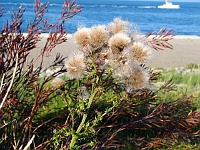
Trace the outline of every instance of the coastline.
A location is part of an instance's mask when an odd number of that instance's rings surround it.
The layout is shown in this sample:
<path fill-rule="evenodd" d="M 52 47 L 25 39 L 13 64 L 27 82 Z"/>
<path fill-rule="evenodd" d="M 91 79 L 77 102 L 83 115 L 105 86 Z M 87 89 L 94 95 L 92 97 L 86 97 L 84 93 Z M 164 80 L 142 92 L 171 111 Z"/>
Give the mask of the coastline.
<path fill-rule="evenodd" d="M 173 39 L 199 39 L 200 41 L 200 36 L 196 35 L 177 35 L 173 37 L 175 38 Z"/>
<path fill-rule="evenodd" d="M 176 35 L 172 38 L 177 39 L 200 39 L 200 35 Z M 42 37 L 45 38 L 49 37 L 48 36 L 48 33 L 42 33 Z M 67 34 L 67 38 L 72 38 L 73 34 Z M 24 36 L 28 35 L 26 34 L 28 33 L 24 33 Z M 150 37 L 151 37 L 151 36 L 150 35 Z"/>
<path fill-rule="evenodd" d="M 200 39 L 200 35 L 176 35 L 172 38 L 177 39 Z M 42 33 L 42 35 L 45 39 L 46 38 L 48 37 L 48 33 Z M 69 38 L 73 38 L 72 37 L 73 34 L 67 34 L 68 39 Z M 28 33 L 24 33 L 25 37 L 27 34 Z"/>
<path fill-rule="evenodd" d="M 160 51 L 153 50 L 153 53 L 151 59 L 147 61 L 146 65 L 149 67 L 156 68 L 161 68 L 159 67 L 166 68 L 181 67 L 185 67 L 189 64 L 193 63 L 194 64 L 200 64 L 200 36 L 192 35 L 176 35 L 173 39 L 168 42 L 173 45 L 173 49 L 171 50 L 172 49 L 158 50 Z M 55 58 L 57 53 L 59 53 L 65 57 L 67 57 L 71 53 L 77 51 L 79 48 L 77 44 L 75 42 L 72 37 L 72 34 L 68 34 L 67 37 L 67 41 L 55 47 L 50 53 L 48 57 L 45 57 L 44 62 L 44 67 L 46 67 L 52 63 Z M 29 58 L 27 59 L 31 60 L 32 58 L 36 58 L 41 49 L 44 45 L 48 36 L 49 35 L 44 33 L 42 36 L 43 37 L 41 41 L 37 44 L 36 48 L 31 52 Z M 36 65 L 37 67 L 37 63 L 36 61 Z"/>

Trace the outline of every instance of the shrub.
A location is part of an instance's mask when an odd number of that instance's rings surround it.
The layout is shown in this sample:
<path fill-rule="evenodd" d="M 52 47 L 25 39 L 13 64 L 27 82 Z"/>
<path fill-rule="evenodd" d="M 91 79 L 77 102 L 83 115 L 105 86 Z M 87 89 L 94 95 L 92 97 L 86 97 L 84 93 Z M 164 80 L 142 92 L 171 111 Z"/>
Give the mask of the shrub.
<path fill-rule="evenodd" d="M 39 0 L 35 0 L 35 17 L 30 23 L 27 28 L 27 34 L 23 34 L 21 27 L 23 23 L 23 13 L 25 12 L 25 8 L 19 7 L 17 11 L 14 11 L 11 16 L 12 22 L 9 24 L 7 20 L 2 28 L 0 34 L 0 77 L 1 81 L 0 90 L 1 129 L 2 134 L 1 145 L 1 149 L 23 149 L 31 143 L 36 136 L 39 139 L 36 129 L 43 125 L 35 123 L 35 118 L 39 115 L 38 111 L 48 103 L 55 97 L 57 97 L 56 90 L 48 86 L 48 82 L 63 72 L 65 72 L 65 68 L 61 68 L 50 76 L 46 77 L 41 80 L 40 77 L 42 71 L 52 67 L 43 68 L 43 58 L 47 56 L 55 46 L 66 41 L 67 32 L 65 30 L 64 25 L 65 21 L 71 18 L 79 12 L 81 11 L 81 7 L 74 2 L 76 1 L 71 2 L 68 0 L 64 0 L 64 4 L 62 8 L 62 13 L 55 24 L 50 24 L 48 19 L 43 17 L 47 11 L 48 3 L 42 4 Z M 27 65 L 27 59 L 31 51 L 33 51 L 37 44 L 42 38 L 41 34 L 48 31 L 49 36 L 43 49 L 39 53 L 37 58 L 35 58 Z M 58 54 L 52 66 L 55 66 L 63 60 Z M 39 67 L 34 66 L 36 61 L 40 61 Z M 4 9 L 1 8 L 0 13 L 2 17 Z"/>

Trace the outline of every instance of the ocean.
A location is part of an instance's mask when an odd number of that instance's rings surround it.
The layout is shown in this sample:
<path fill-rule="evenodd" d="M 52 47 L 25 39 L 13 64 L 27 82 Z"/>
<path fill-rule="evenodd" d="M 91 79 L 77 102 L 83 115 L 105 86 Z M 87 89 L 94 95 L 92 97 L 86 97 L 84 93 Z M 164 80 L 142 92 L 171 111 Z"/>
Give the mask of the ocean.
<path fill-rule="evenodd" d="M 115 18 L 118 17 L 133 23 L 134 26 L 144 34 L 150 32 L 161 29 L 162 28 L 173 29 L 175 34 L 180 35 L 196 35 L 200 36 L 200 3 L 190 2 L 173 2 L 173 4 L 179 4 L 181 9 L 160 9 L 156 7 L 165 3 L 163 2 L 155 2 L 123 0 L 77 0 L 76 2 L 84 7 L 83 8 L 82 12 L 78 14 L 71 19 L 66 22 L 65 26 L 68 33 L 73 33 L 77 31 L 77 28 L 81 26 L 90 27 L 94 25 L 103 24 L 107 25 L 109 23 Z M 26 10 L 23 16 L 24 21 L 22 27 L 23 32 L 27 32 L 26 31 L 27 26 L 33 17 L 34 13 L 33 6 L 34 8 L 34 0 L 0 0 L 1 7 L 5 7 L 4 14 L 0 19 L 0 27 L 1 29 L 7 19 L 10 23 L 10 11 L 16 11 L 19 6 L 26 7 Z M 50 18 L 50 22 L 55 22 L 59 16 L 62 8 L 63 0 L 42 0 L 40 1 L 44 3 L 50 1 L 50 4 L 48 8 L 48 12 L 45 16 Z"/>

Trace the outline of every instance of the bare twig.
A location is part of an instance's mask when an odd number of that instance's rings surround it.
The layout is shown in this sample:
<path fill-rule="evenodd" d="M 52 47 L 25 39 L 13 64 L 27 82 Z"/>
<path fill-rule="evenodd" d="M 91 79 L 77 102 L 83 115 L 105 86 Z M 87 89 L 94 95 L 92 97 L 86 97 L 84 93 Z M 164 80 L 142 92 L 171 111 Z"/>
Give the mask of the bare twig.
<path fill-rule="evenodd" d="M 29 148 L 33 141 L 35 137 L 35 135 L 32 136 L 32 137 L 23 150 L 27 150 Z"/>
<path fill-rule="evenodd" d="M 0 94 L 2 91 L 3 85 L 4 83 L 5 73 L 4 73 L 1 80 L 0 89 Z"/>
<path fill-rule="evenodd" d="M 16 56 L 15 67 L 13 71 L 13 73 L 11 81 L 6 93 L 2 101 L 0 107 L 0 111 L 1 109 L 2 108 L 5 101 L 10 91 L 13 84 L 17 69 L 18 65 L 18 53 L 16 53 Z"/>
<path fill-rule="evenodd" d="M 0 127 L 0 129 L 1 129 L 8 125 L 9 124 L 14 123 L 12 122 L 17 122 L 17 120 L 15 119 L 11 121 Z"/>

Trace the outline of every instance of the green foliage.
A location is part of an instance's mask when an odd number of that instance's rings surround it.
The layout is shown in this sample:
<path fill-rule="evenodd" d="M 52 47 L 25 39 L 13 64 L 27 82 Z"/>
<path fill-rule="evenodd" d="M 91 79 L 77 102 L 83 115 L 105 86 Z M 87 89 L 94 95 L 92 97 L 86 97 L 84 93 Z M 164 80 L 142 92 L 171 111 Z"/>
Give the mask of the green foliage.
<path fill-rule="evenodd" d="M 187 69 L 199 69 L 200 68 L 199 64 L 198 64 L 190 63 L 192 64 L 188 64 L 186 68 Z"/>
<path fill-rule="evenodd" d="M 169 71 L 164 71 L 162 72 L 162 76 L 157 80 L 160 81 L 166 81 L 172 79 L 172 82 L 175 84 L 185 84 L 185 86 L 190 87 L 199 87 L 200 83 L 200 76 L 199 78 L 200 70 L 198 69 L 173 69 Z"/>
<path fill-rule="evenodd" d="M 177 99 L 181 99 L 183 97 L 190 97 L 194 107 L 195 106 L 199 111 L 200 107 L 200 102 L 199 104 L 200 98 L 200 70 L 197 68 L 187 69 L 187 67 L 185 68 L 179 68 L 168 70 L 162 69 L 158 71 L 162 71 L 162 75 L 158 78 L 157 82 L 159 83 L 155 86 L 160 86 L 164 84 L 165 81 L 171 80 L 176 88 L 175 89 L 175 90 L 165 93 L 160 92 L 161 95 L 160 96 L 165 99 L 168 100 L 173 100 L 175 96 Z"/>
<path fill-rule="evenodd" d="M 185 150 L 183 149 L 188 150 L 199 150 L 200 148 L 200 146 L 195 144 L 194 145 L 185 143 L 182 143 L 175 145 L 167 149 L 170 150 Z"/>

